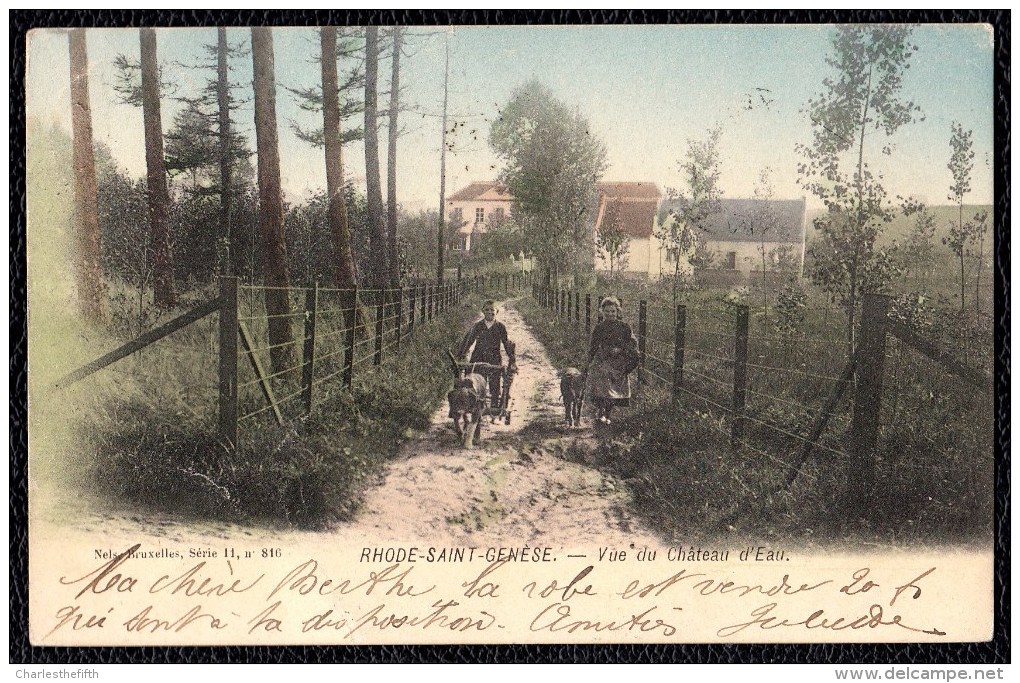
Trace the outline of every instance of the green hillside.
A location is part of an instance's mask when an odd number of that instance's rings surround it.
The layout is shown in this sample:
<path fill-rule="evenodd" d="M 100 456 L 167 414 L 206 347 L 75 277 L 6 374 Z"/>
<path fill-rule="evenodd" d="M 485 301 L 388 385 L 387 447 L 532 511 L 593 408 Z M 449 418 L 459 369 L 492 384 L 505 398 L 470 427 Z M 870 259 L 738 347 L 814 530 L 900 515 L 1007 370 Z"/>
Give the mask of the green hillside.
<path fill-rule="evenodd" d="M 929 210 L 935 218 L 936 228 L 933 242 L 937 247 L 945 248 L 948 255 L 948 247 L 942 247 L 942 238 L 948 236 L 951 224 L 955 224 L 959 217 L 959 208 L 951 205 L 942 205 L 938 206 L 930 206 Z M 908 237 L 915 223 L 915 216 L 904 216 L 899 212 L 891 223 L 887 225 L 879 240 L 879 244 L 888 244 L 894 241 L 902 244 Z M 978 211 L 987 210 L 990 214 L 988 237 L 985 247 L 986 253 L 990 254 L 992 249 L 992 205 L 964 205 L 963 217 L 965 222 L 971 219 Z M 807 242 L 809 246 L 817 239 L 818 234 L 813 225 L 813 219 L 822 214 L 822 210 L 807 211 Z"/>

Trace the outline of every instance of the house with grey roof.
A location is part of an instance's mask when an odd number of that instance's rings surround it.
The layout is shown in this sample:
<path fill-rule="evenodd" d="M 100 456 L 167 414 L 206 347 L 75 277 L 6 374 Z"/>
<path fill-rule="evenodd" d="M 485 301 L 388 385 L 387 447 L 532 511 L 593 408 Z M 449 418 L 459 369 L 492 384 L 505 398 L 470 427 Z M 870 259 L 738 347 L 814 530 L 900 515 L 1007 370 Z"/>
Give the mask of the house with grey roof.
<path fill-rule="evenodd" d="M 711 255 L 706 268 L 747 273 L 754 272 L 784 270 L 803 275 L 807 223 L 805 199 L 788 200 L 728 199 L 721 199 L 721 209 L 708 218 L 697 234 L 701 250 Z M 672 219 L 671 214 L 681 209 L 678 200 L 668 200 L 661 203 L 657 218 L 657 227 L 661 230 Z M 661 271 L 670 272 L 675 258 L 662 248 L 663 265 Z"/>

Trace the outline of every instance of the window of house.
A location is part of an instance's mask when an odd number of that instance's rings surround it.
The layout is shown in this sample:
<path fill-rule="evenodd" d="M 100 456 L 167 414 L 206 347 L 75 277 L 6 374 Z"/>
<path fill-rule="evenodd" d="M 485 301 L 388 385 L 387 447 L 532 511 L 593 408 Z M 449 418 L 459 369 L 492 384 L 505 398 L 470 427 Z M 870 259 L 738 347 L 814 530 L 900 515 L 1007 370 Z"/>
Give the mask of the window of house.
<path fill-rule="evenodd" d="M 475 223 L 480 223 L 484 222 L 485 212 L 484 208 L 476 208 L 475 213 Z"/>
<path fill-rule="evenodd" d="M 463 221 L 463 208 L 453 208 L 451 215 L 451 222 L 459 223 Z"/>
<path fill-rule="evenodd" d="M 496 221 L 501 221 L 504 217 L 504 209 L 500 207 L 501 208 L 495 208 L 492 213 L 491 220 Z"/>
<path fill-rule="evenodd" d="M 675 263 L 677 260 L 678 250 L 674 248 L 667 248 L 665 251 L 665 256 L 666 262 L 671 263 Z"/>
<path fill-rule="evenodd" d="M 726 257 L 726 263 L 725 268 L 733 271 L 736 267 L 736 252 L 727 252 Z"/>

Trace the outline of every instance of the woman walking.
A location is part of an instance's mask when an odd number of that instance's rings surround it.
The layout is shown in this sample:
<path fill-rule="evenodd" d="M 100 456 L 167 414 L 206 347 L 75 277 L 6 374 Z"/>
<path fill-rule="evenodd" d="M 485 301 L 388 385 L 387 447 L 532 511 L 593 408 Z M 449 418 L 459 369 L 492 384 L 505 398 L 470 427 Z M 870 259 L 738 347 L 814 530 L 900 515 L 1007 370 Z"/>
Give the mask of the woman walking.
<path fill-rule="evenodd" d="M 607 297 L 600 302 L 601 321 L 593 328 L 589 355 L 586 392 L 591 403 L 595 408 L 595 417 L 598 423 L 609 424 L 614 405 L 628 405 L 630 397 L 629 373 L 637 367 L 639 359 L 636 340 L 629 325 L 621 319 L 621 302 L 615 297 Z"/>

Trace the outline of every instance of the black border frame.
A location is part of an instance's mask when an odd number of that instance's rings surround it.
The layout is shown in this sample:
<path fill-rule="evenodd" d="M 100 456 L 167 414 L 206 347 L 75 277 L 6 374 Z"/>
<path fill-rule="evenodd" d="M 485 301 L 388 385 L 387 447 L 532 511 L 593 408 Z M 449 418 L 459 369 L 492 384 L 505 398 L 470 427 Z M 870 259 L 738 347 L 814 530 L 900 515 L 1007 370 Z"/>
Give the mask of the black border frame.
<path fill-rule="evenodd" d="M 889 664 L 946 663 L 978 664 L 1010 662 L 1010 401 L 1010 255 L 1009 251 L 1010 165 L 1010 10 L 804 10 L 800 11 L 754 10 L 561 10 L 551 11 L 483 10 L 232 11 L 136 10 L 13 10 L 9 10 L 10 58 L 10 328 L 10 459 L 9 464 L 10 662 L 39 664 L 252 663 L 741 663 Z M 577 645 L 209 647 L 35 647 L 28 640 L 27 360 L 25 90 L 26 33 L 33 28 L 61 27 L 312 26 L 326 23 L 357 25 L 603 24 L 736 23 L 790 24 L 845 23 L 988 23 L 994 28 L 994 224 L 995 244 L 995 457 L 996 513 L 994 602 L 995 616 L 993 640 L 984 643 L 756 645 Z"/>

